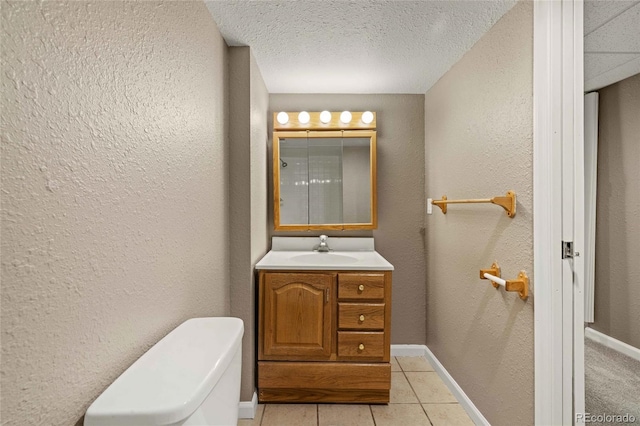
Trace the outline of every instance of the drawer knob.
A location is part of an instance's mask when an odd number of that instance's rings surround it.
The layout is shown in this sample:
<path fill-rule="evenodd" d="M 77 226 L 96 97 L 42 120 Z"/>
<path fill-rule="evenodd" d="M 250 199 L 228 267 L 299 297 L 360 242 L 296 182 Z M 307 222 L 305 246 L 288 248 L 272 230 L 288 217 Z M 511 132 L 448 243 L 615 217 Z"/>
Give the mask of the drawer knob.
<path fill-rule="evenodd" d="M 361 351 L 363 351 L 365 348 L 364 344 L 360 343 L 362 344 L 359 344 L 358 349 Z"/>
<path fill-rule="evenodd" d="M 361 314 L 359 317 L 360 322 L 364 322 L 365 318 L 365 316 Z"/>
<path fill-rule="evenodd" d="M 363 284 L 361 284 L 358 286 L 358 290 L 361 292 L 364 291 L 364 287 L 365 288 Z"/>

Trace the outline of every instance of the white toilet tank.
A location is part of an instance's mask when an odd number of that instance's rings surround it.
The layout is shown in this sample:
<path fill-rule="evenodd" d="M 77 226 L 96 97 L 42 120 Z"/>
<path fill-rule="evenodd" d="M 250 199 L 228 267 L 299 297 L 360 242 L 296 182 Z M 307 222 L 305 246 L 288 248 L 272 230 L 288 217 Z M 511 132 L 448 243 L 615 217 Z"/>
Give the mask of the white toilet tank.
<path fill-rule="evenodd" d="M 188 320 L 176 328 L 145 353 L 106 389 L 91 405 L 85 414 L 84 426 L 157 425 L 215 425 L 228 426 L 237 424 L 240 389 L 241 359 L 241 342 L 244 329 L 242 320 L 235 318 L 218 317 L 214 318 L 197 318 Z"/>

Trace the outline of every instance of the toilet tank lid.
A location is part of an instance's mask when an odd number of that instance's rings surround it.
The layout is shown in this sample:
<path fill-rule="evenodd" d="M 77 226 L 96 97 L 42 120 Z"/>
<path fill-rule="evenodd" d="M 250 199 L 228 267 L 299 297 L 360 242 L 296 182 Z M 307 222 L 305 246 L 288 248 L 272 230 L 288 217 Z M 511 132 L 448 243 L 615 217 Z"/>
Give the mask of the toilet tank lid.
<path fill-rule="evenodd" d="M 132 424 L 169 424 L 185 419 L 195 411 L 208 395 L 231 362 L 235 354 L 240 347 L 244 329 L 242 320 L 237 318 L 218 317 L 214 318 L 196 318 L 188 320 L 173 330 L 150 349 L 114 381 L 90 406 L 85 416 L 85 425 L 111 425 L 123 423 Z"/>

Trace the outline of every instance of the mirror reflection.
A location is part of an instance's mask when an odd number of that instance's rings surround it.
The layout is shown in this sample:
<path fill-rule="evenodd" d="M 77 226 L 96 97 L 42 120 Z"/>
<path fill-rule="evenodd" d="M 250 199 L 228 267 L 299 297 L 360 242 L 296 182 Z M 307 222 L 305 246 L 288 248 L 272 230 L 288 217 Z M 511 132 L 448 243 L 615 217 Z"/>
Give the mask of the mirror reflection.
<path fill-rule="evenodd" d="M 276 199 L 274 216 L 276 229 L 372 229 L 376 226 L 374 222 L 375 162 L 375 131 L 358 131 L 356 132 L 277 132 L 274 136 L 274 169 L 274 178 Z"/>

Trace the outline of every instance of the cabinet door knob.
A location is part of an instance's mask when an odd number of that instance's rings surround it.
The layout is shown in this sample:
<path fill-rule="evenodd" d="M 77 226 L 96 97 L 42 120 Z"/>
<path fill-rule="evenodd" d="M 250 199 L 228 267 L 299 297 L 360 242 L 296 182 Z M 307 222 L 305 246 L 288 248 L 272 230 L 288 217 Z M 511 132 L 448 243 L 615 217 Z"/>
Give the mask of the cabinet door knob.
<path fill-rule="evenodd" d="M 358 290 L 362 292 L 363 290 L 364 292 L 364 288 L 365 288 L 363 284 L 361 284 L 358 286 Z"/>
<path fill-rule="evenodd" d="M 359 344 L 358 349 L 361 351 L 363 351 L 365 347 L 364 344 L 360 343 L 362 344 Z"/>
<path fill-rule="evenodd" d="M 365 316 L 361 314 L 359 317 L 360 322 L 364 322 L 365 318 Z"/>

